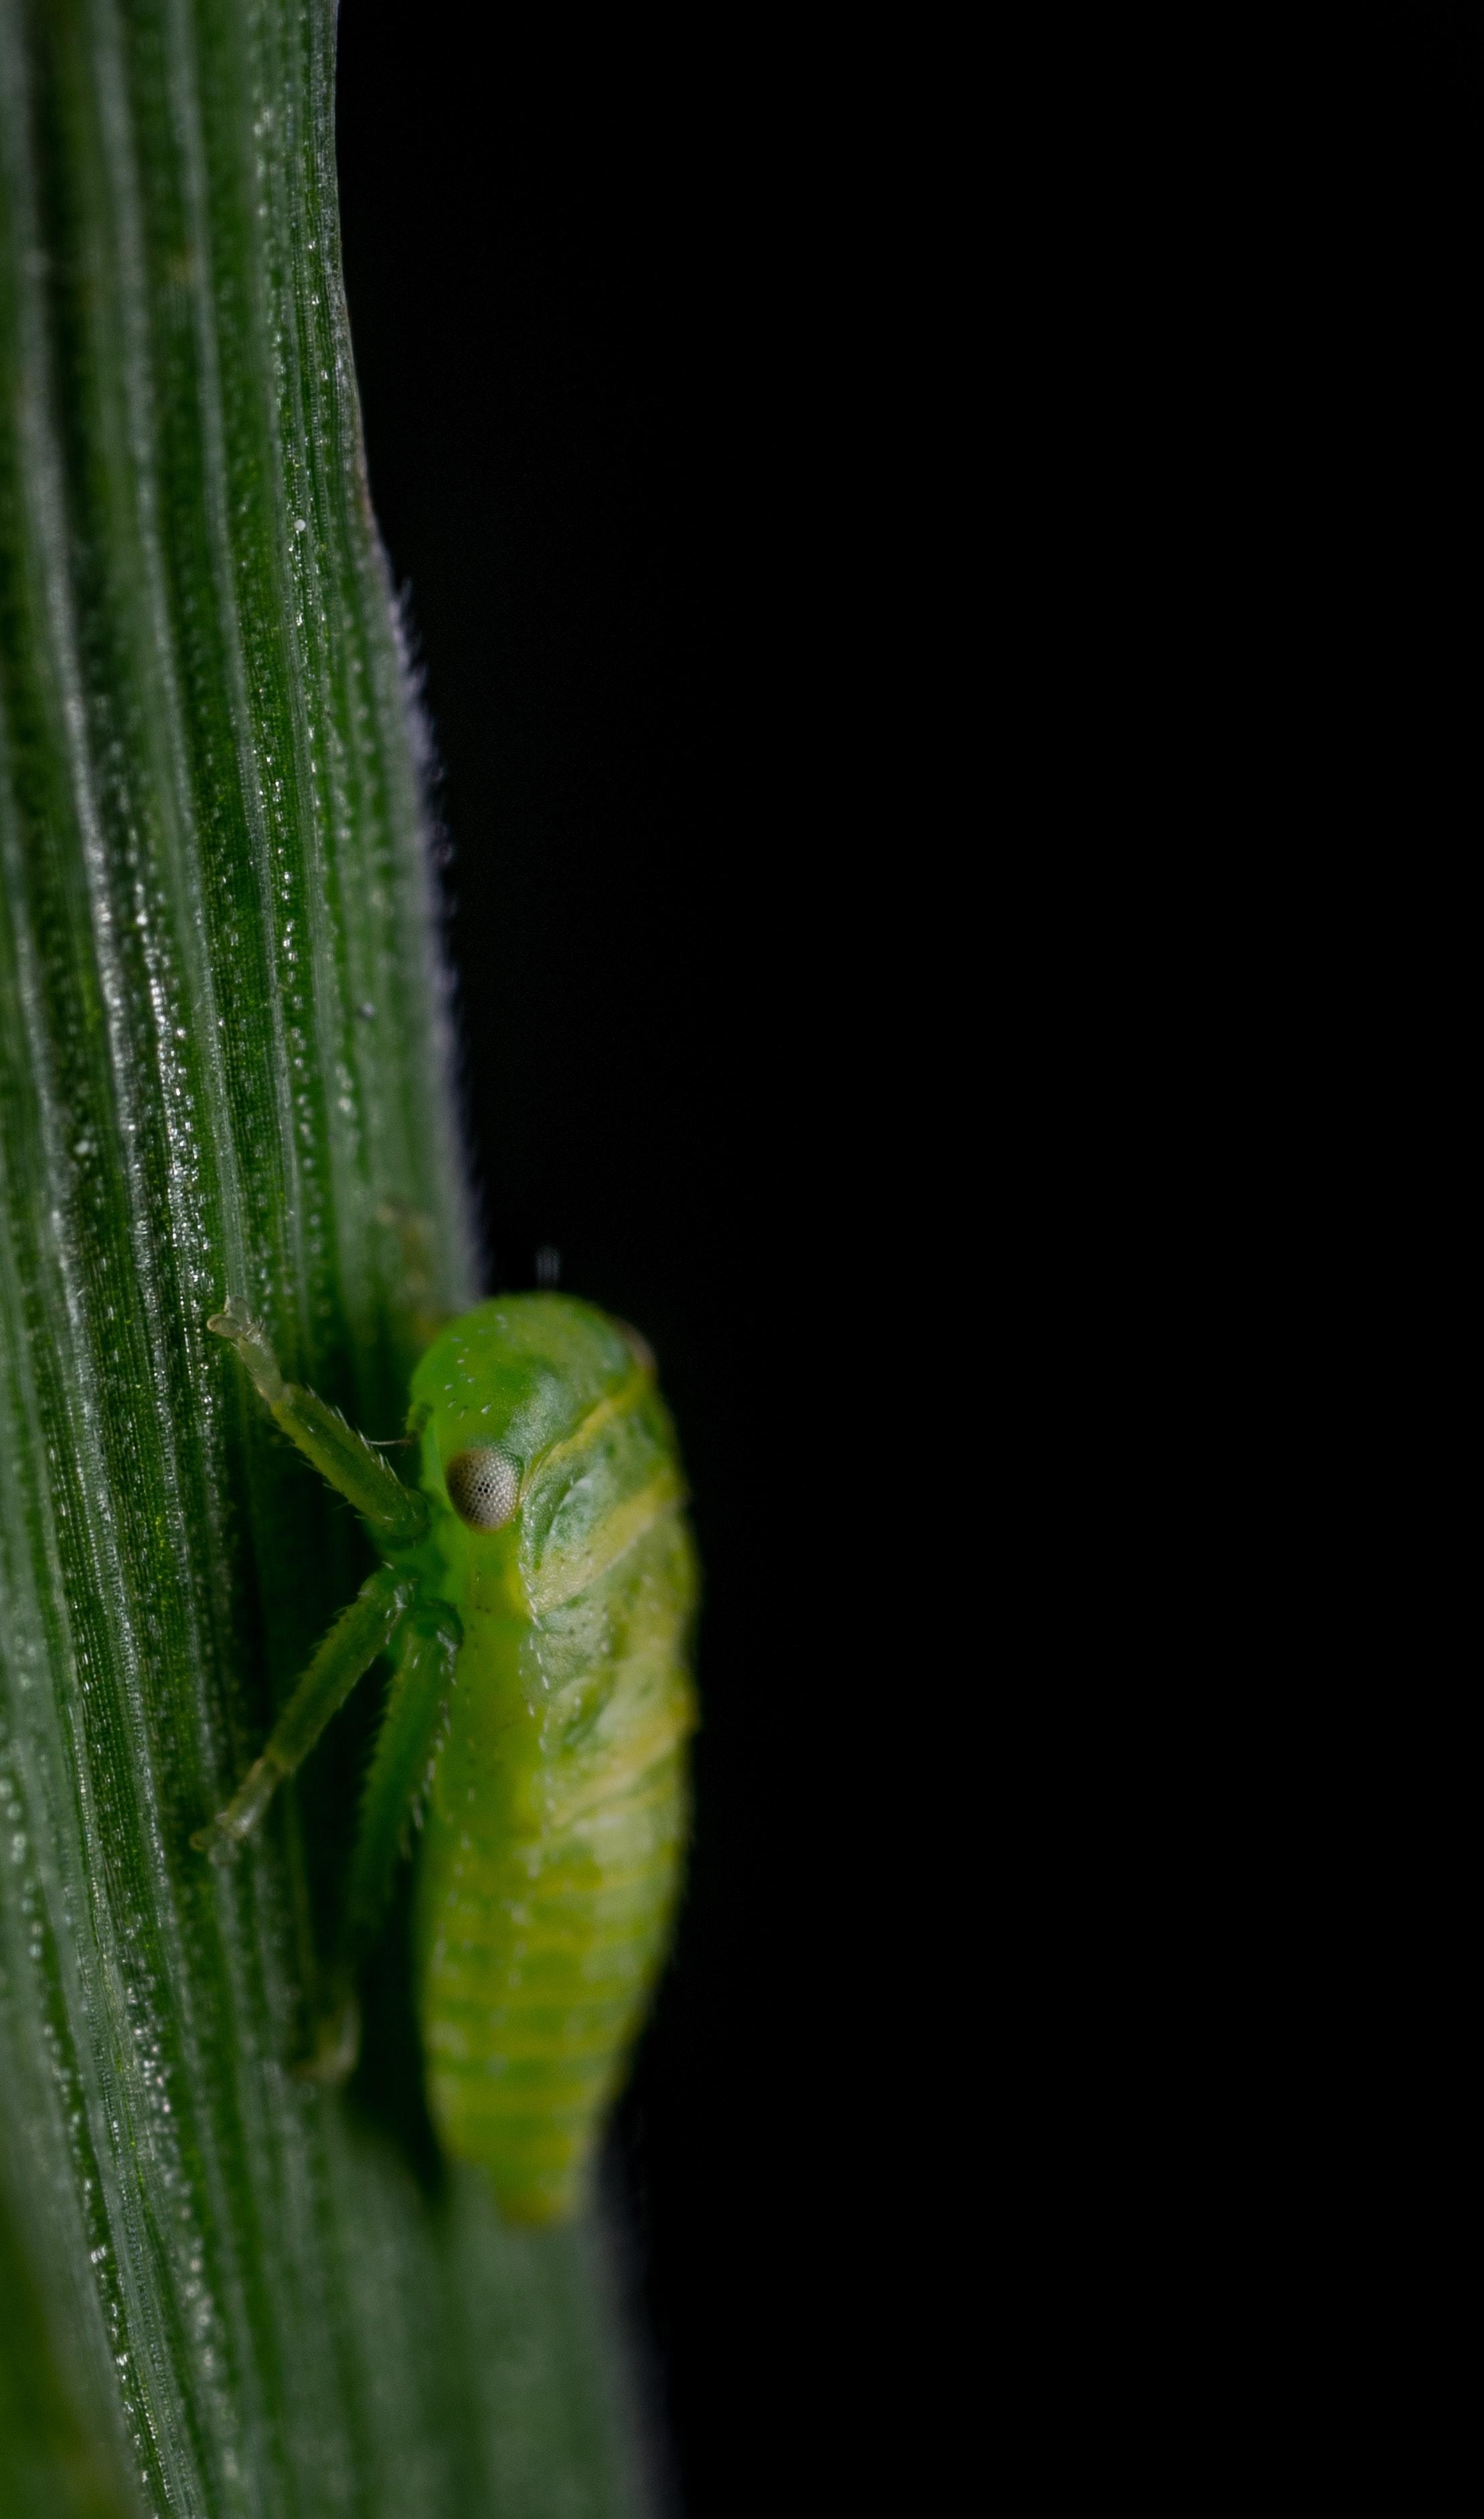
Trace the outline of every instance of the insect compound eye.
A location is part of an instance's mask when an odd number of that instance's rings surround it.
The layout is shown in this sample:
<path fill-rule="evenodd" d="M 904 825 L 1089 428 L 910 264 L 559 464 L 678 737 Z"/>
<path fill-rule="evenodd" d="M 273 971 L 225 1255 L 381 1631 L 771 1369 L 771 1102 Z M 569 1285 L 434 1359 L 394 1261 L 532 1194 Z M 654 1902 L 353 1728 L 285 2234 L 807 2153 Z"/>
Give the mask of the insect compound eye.
<path fill-rule="evenodd" d="M 456 1511 L 467 1525 L 482 1532 L 499 1529 L 511 1518 L 518 1500 L 518 1474 L 515 1464 L 496 1447 L 477 1447 L 458 1452 L 447 1464 L 445 1474 L 447 1492 Z"/>

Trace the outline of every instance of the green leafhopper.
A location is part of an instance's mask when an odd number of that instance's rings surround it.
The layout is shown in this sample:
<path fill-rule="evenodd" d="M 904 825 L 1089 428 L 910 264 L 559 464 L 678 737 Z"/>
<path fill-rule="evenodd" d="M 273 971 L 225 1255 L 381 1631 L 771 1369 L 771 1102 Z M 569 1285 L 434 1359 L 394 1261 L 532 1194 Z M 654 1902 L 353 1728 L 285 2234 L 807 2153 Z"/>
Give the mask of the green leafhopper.
<path fill-rule="evenodd" d="M 433 2119 L 450 2153 L 485 2166 L 505 2214 L 529 2224 L 560 2220 L 577 2207 L 599 2131 L 667 1946 L 686 1828 L 685 1745 L 695 1719 L 687 1652 L 698 1575 L 676 1439 L 648 1349 L 635 1333 L 569 1296 L 542 1292 L 487 1302 L 439 1332 L 413 1375 L 408 1433 L 421 1447 L 416 1488 L 310 1391 L 284 1381 L 265 1337 L 238 1300 L 208 1324 L 234 1347 L 280 1426 L 360 1514 L 383 1562 L 324 1640 L 239 1793 L 193 1842 L 228 1860 L 372 1660 L 391 1648 L 396 1667 L 365 1789 L 344 1911 L 338 2017 L 353 2024 L 352 1978 L 381 1921 L 398 1858 L 420 1823 L 415 1916 L 419 2008 Z M 327 2069 L 346 2069 L 354 2044 L 341 2033 L 327 2040 Z"/>

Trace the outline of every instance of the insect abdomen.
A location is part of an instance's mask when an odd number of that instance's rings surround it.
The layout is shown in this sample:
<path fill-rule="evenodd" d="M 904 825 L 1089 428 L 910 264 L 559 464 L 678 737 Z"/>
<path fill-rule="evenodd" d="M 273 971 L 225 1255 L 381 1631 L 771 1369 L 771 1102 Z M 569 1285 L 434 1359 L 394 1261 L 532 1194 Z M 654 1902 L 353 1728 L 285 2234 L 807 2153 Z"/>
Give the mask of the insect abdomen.
<path fill-rule="evenodd" d="M 521 1555 L 532 1613 L 523 1619 L 467 1607 L 453 1731 L 437 1775 L 422 1870 L 423 2010 L 431 2104 L 446 2147 L 488 2168 L 503 2210 L 523 2222 L 557 2220 L 578 2202 L 591 2152 L 663 1955 L 677 1891 L 687 1818 L 683 1744 L 694 1719 L 685 1650 L 696 1577 L 666 1418 L 645 1392 L 588 1447 L 567 1448 L 560 1494 L 535 1493 Z"/>
<path fill-rule="evenodd" d="M 441 1915 L 443 1947 L 429 2027 L 429 2084 L 435 2115 L 447 2148 L 489 2169 L 502 2207 L 514 2219 L 533 2223 L 561 2218 L 578 2202 L 593 2144 L 647 1998 L 673 1910 L 685 1821 L 679 1754 L 673 1755 L 575 1830 L 464 1871 Z"/>

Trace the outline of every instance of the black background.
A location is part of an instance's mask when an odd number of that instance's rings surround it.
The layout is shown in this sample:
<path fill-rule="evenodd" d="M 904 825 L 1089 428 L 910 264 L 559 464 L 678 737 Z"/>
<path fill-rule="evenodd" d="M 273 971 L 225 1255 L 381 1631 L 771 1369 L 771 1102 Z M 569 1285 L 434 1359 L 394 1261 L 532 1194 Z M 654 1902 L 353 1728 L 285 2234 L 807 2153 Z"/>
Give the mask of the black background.
<path fill-rule="evenodd" d="M 784 114 L 762 122 L 716 63 L 677 115 L 671 57 L 620 48 L 602 62 L 502 55 L 496 20 L 346 1 L 341 13 L 339 130 L 345 264 L 373 500 L 415 638 L 439 760 L 467 1119 L 492 1287 L 530 1285 L 541 1245 L 560 1251 L 563 1283 L 639 1324 L 655 1346 L 687 1456 L 706 1574 L 695 1852 L 677 1949 L 617 2129 L 615 2177 L 684 2508 L 699 2519 L 770 2500 L 819 2402 L 819 2246 L 841 2155 L 828 2069 L 835 1900 L 818 1855 L 832 1675 L 820 1649 L 821 1599 L 797 1425 L 830 1417 L 828 1348 L 819 1335 L 818 1188 L 834 1162 L 841 1083 L 809 1018 L 801 934 L 835 957 L 846 949 L 812 907 L 826 781 L 801 768 L 819 672 L 813 619 L 831 498 L 827 451 L 810 436 L 808 379 L 821 350 L 820 286 L 787 245 L 797 156 Z"/>
<path fill-rule="evenodd" d="M 1206 2384 L 1231 2264 L 1216 2203 L 1244 2147 L 1190 2080 L 1192 2000 L 1223 1937 L 1181 1825 L 1212 1832 L 1198 1701 L 1213 1603 L 1200 1541 L 1173 1570 L 1165 1525 L 1221 1471 L 1157 1396 L 1164 1366 L 1200 1416 L 1222 1341 L 1188 1236 L 1192 1149 L 1210 1127 L 1200 1025 L 1178 994 L 1216 987 L 1229 869 L 1214 795 L 1272 714 L 1229 598 L 1296 585 L 1290 482 L 1325 477 L 1355 420 L 1334 420 L 1335 339 L 1370 340 L 1377 279 L 1419 374 L 1467 336 L 1422 283 L 1459 216 L 1476 12 L 1379 13 L 1354 70 L 1325 37 L 1298 70 L 1242 54 L 1219 111 L 1181 49 L 1042 22 L 983 78 L 938 26 L 546 20 L 540 46 L 491 13 L 343 0 L 339 117 L 345 262 L 374 503 L 421 655 L 441 774 L 470 1140 L 493 1285 L 530 1284 L 538 1248 L 653 1340 L 685 1447 L 707 1577 L 694 1854 L 677 1951 L 618 2125 L 613 2167 L 686 2519 L 957 2505 L 959 2480 L 932 2481 L 935 2440 L 968 2413 L 968 2469 L 1142 2462 L 1180 2428 L 1187 2368 Z M 1259 135 L 1260 180 L 1227 171 L 1224 112 Z M 1142 1662 L 1172 1635 L 1174 1719 Z M 1297 640 L 1294 687 L 1310 688 L 1312 612 L 1294 604 Z M 1413 148 L 1425 162 L 1426 250 L 1412 227 Z M 1241 390 L 1202 403 L 1236 340 Z M 1250 2384 L 1214 2434 L 1250 2429 Z"/>

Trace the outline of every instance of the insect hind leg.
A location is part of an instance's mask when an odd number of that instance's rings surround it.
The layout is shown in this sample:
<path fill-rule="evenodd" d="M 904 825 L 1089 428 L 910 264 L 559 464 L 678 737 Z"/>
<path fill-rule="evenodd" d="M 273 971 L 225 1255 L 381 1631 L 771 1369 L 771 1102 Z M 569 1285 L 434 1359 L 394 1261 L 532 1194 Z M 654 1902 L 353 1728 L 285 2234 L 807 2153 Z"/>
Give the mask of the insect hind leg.
<path fill-rule="evenodd" d="M 346 1904 L 347 1957 L 354 1966 L 369 1948 L 383 1921 L 398 1859 L 409 1850 L 413 1829 L 418 1824 L 448 1727 L 461 1627 L 451 1606 L 437 1599 L 424 1599 L 414 1608 L 407 1618 L 402 1651 L 364 1789 Z"/>
<path fill-rule="evenodd" d="M 410 1836 L 420 1816 L 446 1734 L 461 1628 L 450 1606 L 432 1599 L 412 1607 L 403 1629 L 401 1653 L 362 1795 L 360 1823 L 353 1852 L 339 1948 L 321 1999 L 313 2054 L 295 2068 L 300 2079 L 331 2084 L 343 2081 L 354 2067 L 359 2051 L 360 2015 L 355 1979 L 385 1919 L 398 1861 L 410 1850 Z"/>

